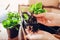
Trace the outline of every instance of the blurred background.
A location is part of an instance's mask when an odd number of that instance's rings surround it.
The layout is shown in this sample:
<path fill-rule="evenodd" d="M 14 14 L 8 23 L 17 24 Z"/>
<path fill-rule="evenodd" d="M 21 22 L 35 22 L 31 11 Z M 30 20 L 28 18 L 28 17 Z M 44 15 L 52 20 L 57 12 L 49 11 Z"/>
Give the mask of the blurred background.
<path fill-rule="evenodd" d="M 6 15 L 8 11 L 14 11 L 18 12 L 18 4 L 23 5 L 21 4 L 27 5 L 29 0 L 0 0 L 0 22 L 2 22 L 2 20 L 6 18 Z M 7 6 L 9 6 L 7 10 L 6 11 Z"/>

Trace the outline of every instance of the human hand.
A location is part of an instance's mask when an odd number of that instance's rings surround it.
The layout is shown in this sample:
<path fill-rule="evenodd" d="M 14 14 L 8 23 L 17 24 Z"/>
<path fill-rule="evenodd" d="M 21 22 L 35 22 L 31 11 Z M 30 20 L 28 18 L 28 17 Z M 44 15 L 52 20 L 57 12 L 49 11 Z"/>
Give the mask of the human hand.
<path fill-rule="evenodd" d="M 44 13 L 40 14 L 36 14 L 38 15 L 34 14 L 32 15 L 35 16 L 37 20 L 38 23 L 41 23 L 48 26 L 60 26 L 60 14 L 52 13 Z"/>

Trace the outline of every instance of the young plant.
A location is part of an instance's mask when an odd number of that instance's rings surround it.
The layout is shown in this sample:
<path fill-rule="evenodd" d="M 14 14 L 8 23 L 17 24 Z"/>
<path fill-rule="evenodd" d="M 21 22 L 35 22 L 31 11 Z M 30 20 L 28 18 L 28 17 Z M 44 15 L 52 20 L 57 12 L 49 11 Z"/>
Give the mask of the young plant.
<path fill-rule="evenodd" d="M 8 15 L 7 19 L 2 21 L 2 23 L 4 27 L 4 28 L 9 29 L 13 28 L 15 25 L 19 24 L 19 23 L 21 20 L 19 13 L 15 12 L 8 12 L 7 17 Z M 17 28 L 17 27 L 16 26 L 16 28 Z"/>
<path fill-rule="evenodd" d="M 43 9 L 42 4 L 42 2 L 34 4 L 33 4 L 29 7 L 29 11 L 35 13 L 33 14 L 38 14 L 46 12 L 46 11 L 47 10 Z"/>

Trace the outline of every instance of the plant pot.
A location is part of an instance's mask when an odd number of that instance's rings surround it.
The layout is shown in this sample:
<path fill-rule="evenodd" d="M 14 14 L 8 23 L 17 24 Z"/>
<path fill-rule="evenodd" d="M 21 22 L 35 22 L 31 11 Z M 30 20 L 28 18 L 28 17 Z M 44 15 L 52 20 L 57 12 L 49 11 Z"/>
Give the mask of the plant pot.
<path fill-rule="evenodd" d="M 14 28 L 8 29 L 7 28 L 8 38 L 12 39 L 18 36 L 19 30 L 20 25 L 19 24 L 15 26 L 14 27 Z M 18 30 L 15 28 L 15 27 L 19 28 L 18 29 Z"/>

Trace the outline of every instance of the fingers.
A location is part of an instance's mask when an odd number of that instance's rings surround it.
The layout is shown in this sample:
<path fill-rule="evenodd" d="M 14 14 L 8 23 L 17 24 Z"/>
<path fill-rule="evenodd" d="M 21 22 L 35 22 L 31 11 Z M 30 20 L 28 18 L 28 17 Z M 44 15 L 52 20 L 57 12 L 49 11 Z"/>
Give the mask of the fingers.
<path fill-rule="evenodd" d="M 29 26 L 27 26 L 27 28 L 25 30 L 27 34 L 32 34 L 32 32 Z"/>
<path fill-rule="evenodd" d="M 33 14 L 33 16 L 38 17 L 44 16 L 46 14 L 43 13 L 41 14 Z"/>
<path fill-rule="evenodd" d="M 38 23 L 43 23 L 43 24 L 47 22 L 47 19 L 43 16 L 39 16 L 41 17 L 36 17 Z"/>

